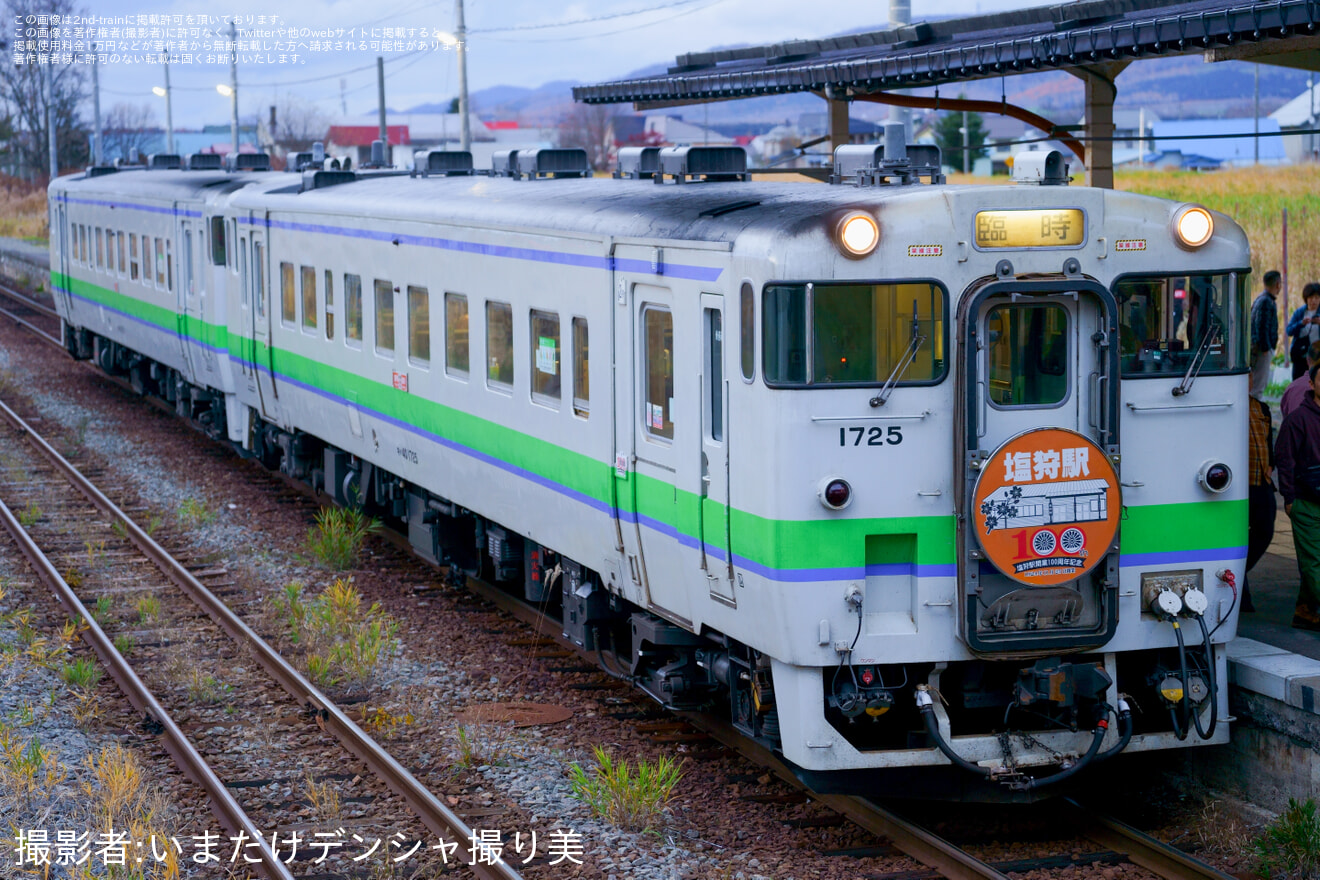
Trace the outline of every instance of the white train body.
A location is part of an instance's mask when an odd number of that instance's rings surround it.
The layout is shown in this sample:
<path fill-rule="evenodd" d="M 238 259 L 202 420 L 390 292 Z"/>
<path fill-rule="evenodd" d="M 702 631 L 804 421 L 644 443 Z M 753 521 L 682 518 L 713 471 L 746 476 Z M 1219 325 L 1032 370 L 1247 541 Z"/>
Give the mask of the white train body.
<path fill-rule="evenodd" d="M 818 784 L 833 772 L 949 764 L 920 731 L 914 687 L 938 687 L 951 705 L 933 709 L 943 734 L 970 762 L 1002 760 L 1003 693 L 1024 708 L 1022 683 L 1040 657 L 1068 664 L 1099 665 L 1117 692 L 1153 694 L 1128 750 L 1197 744 L 1157 709 L 1160 676 L 1177 670 L 1174 628 L 1148 610 L 1153 590 L 1203 590 L 1217 646 L 1235 634 L 1231 572 L 1241 573 L 1246 552 L 1246 321 L 1248 245 L 1239 226 L 1215 213 L 1213 237 L 1198 249 L 1178 245 L 1172 223 L 1178 205 L 1130 193 L 1065 186 L 871 186 L 730 182 L 658 186 L 647 180 L 367 176 L 336 185 L 312 175 L 124 170 L 58 179 L 50 188 L 53 280 L 71 351 L 168 398 L 235 444 L 345 500 L 403 521 L 421 553 L 505 579 L 522 578 L 530 598 L 548 583 L 565 602 L 565 631 L 624 667 L 659 700 L 679 706 L 724 699 L 741 728 L 773 745 Z M 1003 443 L 1043 425 L 1075 432 L 1122 477 L 1104 501 L 1122 514 L 1117 542 L 1091 574 L 1059 587 L 1022 587 L 989 563 L 976 528 L 974 484 Z M 1023 209 L 1085 222 L 1077 244 L 1011 246 L 977 235 L 975 218 L 1016 217 Z M 1036 740 L 1065 755 L 1084 750 L 1087 723 L 1063 699 L 1052 711 L 1073 725 L 1025 724 Z M 855 211 L 872 217 L 880 240 L 867 256 L 847 255 L 835 231 Z M 1225 715 L 1227 679 L 1221 647 L 1207 676 Z M 1057 521 L 1027 504 L 997 531 Z M 143 237 L 163 245 L 164 273 L 142 266 Z M 1217 462 L 1239 476 L 1217 492 L 1204 475 Z M 838 480 L 850 491 L 838 510 L 825 488 Z M 112 231 L 113 266 L 94 253 Z M 1040 749 L 1020 743 L 1015 758 L 1025 766 Z M 377 336 L 392 319 L 393 345 Z"/>

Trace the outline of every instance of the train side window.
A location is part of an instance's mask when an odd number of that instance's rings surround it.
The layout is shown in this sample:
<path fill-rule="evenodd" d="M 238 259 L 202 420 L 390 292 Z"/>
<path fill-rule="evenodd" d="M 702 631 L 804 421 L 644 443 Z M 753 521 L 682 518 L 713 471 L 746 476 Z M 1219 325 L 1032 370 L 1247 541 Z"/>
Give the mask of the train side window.
<path fill-rule="evenodd" d="M 108 273 L 114 274 L 117 268 L 115 261 L 114 240 L 114 231 L 107 229 L 105 231 L 106 257 L 106 269 Z"/>
<path fill-rule="evenodd" d="M 1224 273 L 1215 275 L 1125 276 L 1113 286 L 1119 309 L 1119 346 L 1122 377 L 1136 378 L 1185 373 L 1201 349 L 1206 348 L 1200 373 L 1207 375 L 1247 371 L 1249 364 L 1250 289 L 1247 274 Z"/>
<path fill-rule="evenodd" d="M 238 240 L 237 227 L 237 218 L 230 220 L 228 226 L 228 237 L 227 241 L 231 243 Z M 230 263 L 231 270 L 235 273 L 238 273 L 238 261 L 233 259 Z"/>
<path fill-rule="evenodd" d="M 375 350 L 381 354 L 393 355 L 395 348 L 394 304 L 394 287 L 391 281 L 376 279 L 374 285 Z"/>
<path fill-rule="evenodd" d="M 361 347 L 363 336 L 363 312 L 360 276 L 354 274 L 344 273 L 345 320 L 345 340 L 347 345 L 357 348 Z"/>
<path fill-rule="evenodd" d="M 129 233 L 128 240 L 128 263 L 130 280 L 138 281 L 139 275 L 139 258 L 137 233 Z"/>
<path fill-rule="evenodd" d="M 469 320 L 467 296 L 455 293 L 445 293 L 446 373 L 466 378 L 469 373 Z"/>
<path fill-rule="evenodd" d="M 149 236 L 143 235 L 141 239 L 142 245 L 142 262 L 144 283 L 148 284 L 152 283 L 154 278 L 153 261 L 153 250 L 151 244 L 151 240 Z"/>
<path fill-rule="evenodd" d="M 252 262 L 253 294 L 259 317 L 265 317 L 267 309 L 265 294 L 264 273 L 263 248 L 261 244 L 254 241 L 252 247 Z"/>
<path fill-rule="evenodd" d="M 296 318 L 296 299 L 294 266 L 289 262 L 280 262 L 281 282 L 281 319 L 284 323 L 292 325 Z"/>
<path fill-rule="evenodd" d="M 333 291 L 333 274 L 331 270 L 327 269 L 324 274 L 325 288 L 325 330 L 327 340 L 332 340 L 334 336 L 334 317 L 335 311 Z"/>
<path fill-rule="evenodd" d="M 531 379 L 531 391 L 534 397 L 548 403 L 552 401 L 556 403 L 561 399 L 560 328 L 559 316 L 555 313 L 533 310 L 530 313 L 530 339 L 532 366 Z"/>
<path fill-rule="evenodd" d="M 409 347 L 408 356 L 410 362 L 426 365 L 430 363 L 430 335 L 429 296 L 428 288 L 409 284 L 407 291 L 407 314 Z"/>
<path fill-rule="evenodd" d="M 211 217 L 210 222 L 210 244 L 212 261 L 212 265 L 223 266 L 227 261 L 226 234 L 224 217 Z"/>
<path fill-rule="evenodd" d="M 70 252 L 72 257 L 72 261 L 78 263 L 78 224 L 71 224 L 70 237 Z"/>
<path fill-rule="evenodd" d="M 948 294 L 935 282 L 913 282 L 877 283 L 830 282 L 766 285 L 762 301 L 762 370 L 766 383 L 772 387 L 837 385 L 882 386 L 911 353 L 911 362 L 895 377 L 898 385 L 939 383 L 947 373 L 945 306 Z"/>
<path fill-rule="evenodd" d="M 182 254 L 183 288 L 186 294 L 194 294 L 193 251 L 193 242 L 192 229 L 184 229 L 184 250 Z"/>
<path fill-rule="evenodd" d="M 126 251 L 125 244 L 125 234 L 121 231 L 116 232 L 117 244 L 117 250 L 118 254 L 117 267 L 119 274 L 122 276 L 126 274 L 126 270 L 125 255 Z"/>
<path fill-rule="evenodd" d="M 752 382 L 754 375 L 755 319 L 754 290 L 752 284 L 744 281 L 740 289 L 740 347 L 742 378 L 747 382 Z"/>
<path fill-rule="evenodd" d="M 314 267 L 301 266 L 302 327 L 306 330 L 315 330 L 317 325 L 316 271 Z"/>
<path fill-rule="evenodd" d="M 706 309 L 707 352 L 709 357 L 708 372 L 709 385 L 706 397 L 709 410 L 710 439 L 720 443 L 723 439 L 724 393 L 722 312 L 718 309 Z"/>
<path fill-rule="evenodd" d="M 668 310 L 649 305 L 643 308 L 645 380 L 642 417 L 647 432 L 654 436 L 673 439 L 673 396 L 674 392 L 673 339 L 672 315 Z"/>
<path fill-rule="evenodd" d="M 513 325 L 511 304 L 496 302 L 486 302 L 487 343 L 487 372 L 488 384 L 512 387 L 514 377 Z"/>
<path fill-rule="evenodd" d="M 166 272 L 165 239 L 157 237 L 154 241 L 156 264 L 156 282 L 159 287 L 166 288 Z"/>
<path fill-rule="evenodd" d="M 172 241 L 166 238 L 165 243 L 166 283 L 167 290 L 173 291 Z"/>
<path fill-rule="evenodd" d="M 241 291 L 241 300 L 243 308 L 250 308 L 250 285 L 248 269 L 248 253 L 246 249 L 247 242 L 245 238 L 240 239 L 239 252 L 240 259 L 235 262 L 241 262 L 241 275 L 240 279 Z"/>
<path fill-rule="evenodd" d="M 94 236 L 96 255 L 96 266 L 99 270 L 104 268 L 104 258 L 102 229 L 96 226 Z"/>
<path fill-rule="evenodd" d="M 988 398 L 998 407 L 1033 407 L 1052 406 L 1063 402 L 1069 395 L 1068 359 L 1069 333 L 1067 310 L 1056 304 L 1031 305 L 1013 304 L 992 308 L 986 317 L 988 374 L 987 378 Z"/>
<path fill-rule="evenodd" d="M 589 343 L 587 318 L 575 316 L 572 320 L 573 346 L 573 406 L 575 415 L 585 418 L 589 417 Z"/>

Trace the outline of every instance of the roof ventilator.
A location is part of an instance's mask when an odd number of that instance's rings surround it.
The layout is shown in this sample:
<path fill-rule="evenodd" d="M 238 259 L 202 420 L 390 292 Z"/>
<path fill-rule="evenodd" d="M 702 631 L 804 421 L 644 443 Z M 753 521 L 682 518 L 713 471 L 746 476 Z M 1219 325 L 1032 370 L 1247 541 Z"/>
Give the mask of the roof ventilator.
<path fill-rule="evenodd" d="M 447 176 L 466 176 L 475 174 L 471 151 L 453 150 L 431 150 L 429 151 L 417 151 L 414 155 L 414 167 L 413 176 L 426 177 L 430 175 Z"/>
<path fill-rule="evenodd" d="M 666 176 L 671 176 L 679 185 L 692 180 L 717 181 L 750 181 L 745 148 L 740 147 L 720 146 L 686 146 L 662 148 L 659 153 L 659 168 L 653 179 L 656 184 L 663 183 Z"/>
<path fill-rule="evenodd" d="M 270 171 L 270 158 L 268 154 L 263 152 L 252 153 L 240 154 L 229 153 L 225 158 L 227 171 Z"/>
<path fill-rule="evenodd" d="M 302 181 L 301 192 L 325 188 L 355 181 L 358 175 L 353 171 L 318 169 L 313 166 L 302 172 Z"/>
<path fill-rule="evenodd" d="M 199 171 L 204 170 L 221 170 L 223 165 L 222 155 L 216 153 L 194 153 L 187 156 L 186 167 L 189 170 Z"/>
<path fill-rule="evenodd" d="M 158 153 L 150 155 L 147 167 L 152 170 L 169 169 L 181 169 L 183 165 L 181 157 L 177 154 Z"/>
<path fill-rule="evenodd" d="M 578 148 L 543 148 L 541 149 L 520 151 L 517 156 L 517 170 L 515 176 L 520 178 L 537 179 L 542 177 L 565 178 L 590 177 L 592 173 L 585 149 Z"/>
<path fill-rule="evenodd" d="M 93 165 L 86 168 L 85 177 L 89 179 L 116 173 L 120 170 L 119 166 L 105 165 Z"/>
<path fill-rule="evenodd" d="M 641 179 L 654 178 L 659 171 L 659 147 L 651 146 L 647 147 L 624 147 L 619 149 L 617 167 L 613 174 L 615 179 Z"/>
<path fill-rule="evenodd" d="M 491 176 L 500 177 L 518 177 L 518 149 L 495 151 L 492 156 L 492 163 Z"/>
<path fill-rule="evenodd" d="M 831 184 L 851 183 L 857 186 L 873 186 L 889 184 L 906 185 L 920 182 L 920 178 L 929 178 L 930 184 L 941 184 L 946 181 L 941 169 L 941 154 L 938 146 L 927 144 L 907 145 L 905 141 L 905 125 L 899 121 L 884 124 L 884 145 L 842 145 L 835 150 L 835 167 L 830 179 Z"/>
<path fill-rule="evenodd" d="M 1069 164 L 1058 150 L 1048 151 L 1026 151 L 1018 153 L 1013 160 L 1012 177 L 1015 183 L 1035 185 L 1068 185 L 1070 181 L 1068 172 Z"/>

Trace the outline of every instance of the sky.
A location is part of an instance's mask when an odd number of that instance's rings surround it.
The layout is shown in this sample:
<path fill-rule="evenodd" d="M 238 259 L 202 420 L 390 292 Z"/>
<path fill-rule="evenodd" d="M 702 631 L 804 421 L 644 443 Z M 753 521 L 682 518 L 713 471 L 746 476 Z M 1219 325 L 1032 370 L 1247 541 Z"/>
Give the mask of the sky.
<path fill-rule="evenodd" d="M 888 11 L 887 2 L 803 2 L 799 0 L 579 0 L 558 8 L 531 0 L 466 0 L 469 91 L 500 85 L 535 87 L 550 81 L 571 80 L 592 83 L 621 78 L 650 64 L 671 63 L 678 54 L 737 44 L 756 45 L 800 38 L 820 38 L 859 28 L 884 27 Z M 289 96 L 314 103 L 330 117 L 376 110 L 376 57 L 381 52 L 356 48 L 325 52 L 303 52 L 305 64 L 260 64 L 239 62 L 239 112 L 245 118 Z M 302 30 L 385 28 L 453 31 L 455 24 L 454 0 L 296 0 L 227 0 L 223 10 L 229 14 L 279 16 L 281 25 Z M 394 109 L 448 100 L 459 90 L 455 51 L 434 51 L 386 53 L 386 104 Z M 229 122 L 229 100 L 216 92 L 215 84 L 229 82 L 228 64 L 171 64 L 174 126 L 182 129 Z M 165 85 L 160 65 L 118 62 L 99 66 L 102 117 L 117 104 L 151 105 L 156 123 L 165 124 L 165 100 L 152 95 L 152 87 Z M 86 7 L 94 16 L 129 17 L 119 23 L 136 28 L 138 15 L 188 15 L 213 12 L 219 5 L 188 0 L 95 0 Z M 1038 4 L 1035 0 L 912 0 L 912 19 L 1002 11 Z M 121 55 L 143 54 L 128 45 Z M 128 42 L 120 27 L 120 44 Z"/>

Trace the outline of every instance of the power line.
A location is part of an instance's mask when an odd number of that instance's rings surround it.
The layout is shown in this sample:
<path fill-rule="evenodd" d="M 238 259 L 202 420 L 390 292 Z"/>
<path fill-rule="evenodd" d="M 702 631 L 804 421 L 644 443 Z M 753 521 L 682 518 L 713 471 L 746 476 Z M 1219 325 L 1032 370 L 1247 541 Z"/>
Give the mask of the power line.
<path fill-rule="evenodd" d="M 518 31 L 547 29 L 564 27 L 628 17 L 660 10 L 670 9 L 702 2 L 702 0 L 672 0 L 674 1 L 645 8 L 560 22 L 540 24 L 524 25 L 497 28 L 469 29 L 468 33 L 502 33 Z M 723 0 L 714 0 L 715 3 Z"/>
<path fill-rule="evenodd" d="M 525 39 L 490 37 L 484 38 L 491 41 L 515 43 L 558 43 L 576 41 L 586 39 L 592 39 L 624 33 L 648 27 L 654 26 L 657 22 L 652 21 L 604 32 L 598 32 L 576 36 L 566 36 L 554 38 L 529 38 Z M 670 16 L 670 20 L 704 10 L 727 0 L 712 0 L 704 5 L 680 11 Z"/>

